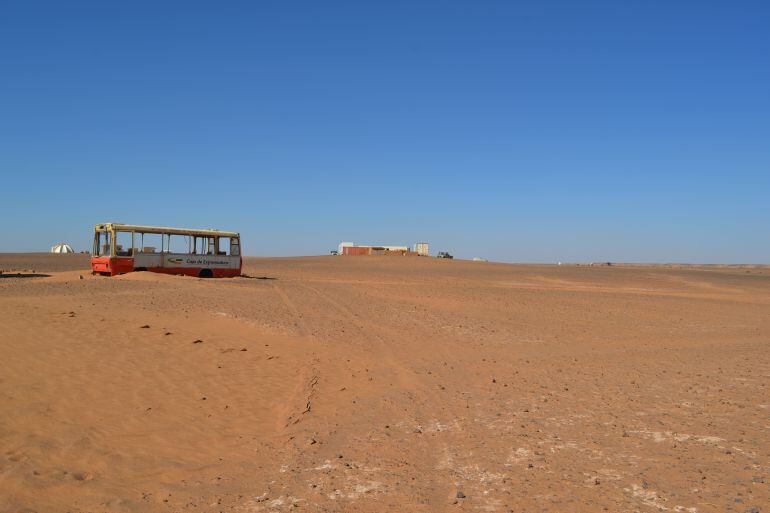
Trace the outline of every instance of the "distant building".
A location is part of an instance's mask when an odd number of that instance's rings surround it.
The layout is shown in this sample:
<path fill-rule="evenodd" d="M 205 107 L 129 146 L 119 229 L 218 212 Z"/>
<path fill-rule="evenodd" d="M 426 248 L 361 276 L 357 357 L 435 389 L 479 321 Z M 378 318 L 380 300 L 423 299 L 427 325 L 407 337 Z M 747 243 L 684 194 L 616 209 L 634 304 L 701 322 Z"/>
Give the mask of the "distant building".
<path fill-rule="evenodd" d="M 74 251 L 71 246 L 67 244 L 62 242 L 52 246 L 50 252 L 53 253 L 74 253 Z"/>
<path fill-rule="evenodd" d="M 429 256 L 429 244 L 425 242 L 419 242 L 414 244 L 414 251 L 420 256 Z"/>
<path fill-rule="evenodd" d="M 338 251 L 338 255 L 359 256 L 386 255 L 392 256 L 392 255 L 415 256 L 419 253 L 415 251 L 411 251 L 408 246 L 382 245 L 359 245 L 349 242 L 343 242 L 339 244 Z"/>

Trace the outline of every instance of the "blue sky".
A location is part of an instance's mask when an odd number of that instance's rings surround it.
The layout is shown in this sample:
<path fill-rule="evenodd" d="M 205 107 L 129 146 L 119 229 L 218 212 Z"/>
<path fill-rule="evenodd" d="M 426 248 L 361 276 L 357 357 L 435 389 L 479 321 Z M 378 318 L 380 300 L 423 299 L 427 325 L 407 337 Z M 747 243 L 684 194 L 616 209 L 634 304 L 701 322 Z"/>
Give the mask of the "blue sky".
<path fill-rule="evenodd" d="M 394 244 L 429 241 L 433 250 L 514 262 L 593 261 L 770 262 L 770 5 L 766 2 L 198 2 L 27 2 L 0 6 L 0 251 L 42 251 L 61 239 L 80 249 L 89 248 L 93 223 L 108 221 L 239 230 L 247 255 L 325 254 L 342 240 Z"/>

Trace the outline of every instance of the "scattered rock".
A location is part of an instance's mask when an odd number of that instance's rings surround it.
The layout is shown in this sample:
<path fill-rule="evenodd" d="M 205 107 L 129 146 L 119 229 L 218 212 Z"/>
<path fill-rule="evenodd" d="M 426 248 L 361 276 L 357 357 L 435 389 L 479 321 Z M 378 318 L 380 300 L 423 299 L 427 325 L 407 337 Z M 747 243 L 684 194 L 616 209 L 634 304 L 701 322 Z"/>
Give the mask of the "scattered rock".
<path fill-rule="evenodd" d="M 144 325 L 139 328 L 141 329 L 148 329 L 151 327 L 148 325 Z"/>
<path fill-rule="evenodd" d="M 203 341 L 199 339 L 196 340 L 191 343 L 195 344 L 199 344 L 204 342 Z"/>
<path fill-rule="evenodd" d="M 461 491 L 457 491 L 456 493 L 456 497 L 459 499 L 467 498 L 466 497 L 466 495 Z"/>

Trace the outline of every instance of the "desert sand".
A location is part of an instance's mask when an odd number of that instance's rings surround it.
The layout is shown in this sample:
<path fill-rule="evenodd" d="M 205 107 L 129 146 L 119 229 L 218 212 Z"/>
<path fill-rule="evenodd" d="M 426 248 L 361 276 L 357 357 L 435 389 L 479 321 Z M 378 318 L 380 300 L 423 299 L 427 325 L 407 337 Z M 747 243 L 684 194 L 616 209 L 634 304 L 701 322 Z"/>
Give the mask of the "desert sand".
<path fill-rule="evenodd" d="M 137 273 L 111 278 L 90 276 L 85 255 L 1 255 L 0 309 L 0 512 L 249 512 L 290 511 L 687 512 L 770 512 L 770 271 L 766 268 L 591 267 L 516 265 L 399 257 L 246 258 L 242 278 L 211 280 Z"/>

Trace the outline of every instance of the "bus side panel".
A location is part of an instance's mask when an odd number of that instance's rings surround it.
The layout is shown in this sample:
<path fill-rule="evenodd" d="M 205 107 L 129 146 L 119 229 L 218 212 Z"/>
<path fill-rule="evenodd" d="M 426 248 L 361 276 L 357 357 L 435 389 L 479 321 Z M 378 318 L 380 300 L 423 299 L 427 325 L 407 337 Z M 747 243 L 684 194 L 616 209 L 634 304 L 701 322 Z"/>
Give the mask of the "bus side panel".
<path fill-rule="evenodd" d="M 143 253 L 139 252 L 134 257 L 134 267 L 137 269 L 149 269 L 158 267 L 162 267 L 163 254 L 157 253 Z"/>
<path fill-rule="evenodd" d="M 240 269 L 212 269 L 213 277 L 218 278 L 237 277 L 241 275 Z"/>
<path fill-rule="evenodd" d="M 134 270 L 134 263 L 133 258 L 129 257 L 117 257 L 110 259 L 110 263 L 114 274 L 123 274 L 131 272 Z"/>
<path fill-rule="evenodd" d="M 164 274 L 173 275 L 181 275 L 185 276 L 198 277 L 202 269 L 200 268 L 181 267 L 177 268 L 148 268 L 147 271 Z M 240 276 L 240 269 L 211 269 L 213 278 L 219 278 L 236 277 Z"/>
<path fill-rule="evenodd" d="M 173 274 L 198 275 L 201 270 L 210 270 L 213 276 L 236 276 L 240 274 L 241 256 L 204 254 L 164 253 L 163 257 L 162 267 L 164 271 Z"/>
<path fill-rule="evenodd" d="M 135 268 L 146 269 L 147 271 L 175 275 L 183 275 L 197 277 L 202 269 L 207 269 L 211 271 L 213 277 L 236 277 L 241 275 L 242 261 L 241 257 L 204 256 L 200 257 L 194 257 L 187 255 L 150 254 L 145 255 L 139 254 L 136 258 L 116 257 L 91 257 L 92 272 L 113 276 L 134 271 Z M 225 259 L 230 260 L 226 267 L 217 267 L 206 265 L 205 260 L 212 259 L 220 260 Z M 182 258 L 199 258 L 205 261 L 201 263 L 181 263 Z M 170 266 L 162 266 L 164 256 Z"/>
<path fill-rule="evenodd" d="M 152 268 L 148 268 L 147 271 L 163 274 L 185 276 L 198 277 L 199 275 L 200 269 L 192 268 L 175 268 L 156 267 Z"/>

